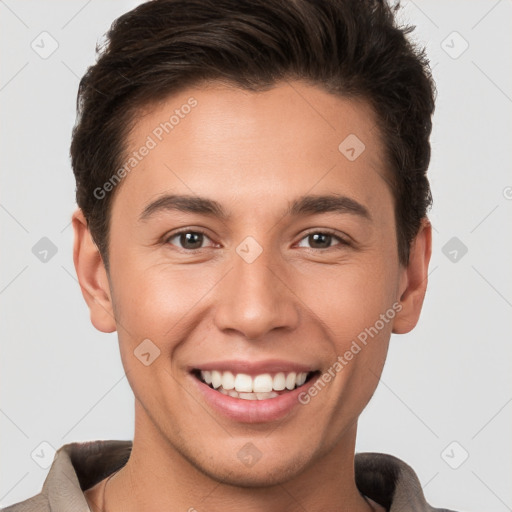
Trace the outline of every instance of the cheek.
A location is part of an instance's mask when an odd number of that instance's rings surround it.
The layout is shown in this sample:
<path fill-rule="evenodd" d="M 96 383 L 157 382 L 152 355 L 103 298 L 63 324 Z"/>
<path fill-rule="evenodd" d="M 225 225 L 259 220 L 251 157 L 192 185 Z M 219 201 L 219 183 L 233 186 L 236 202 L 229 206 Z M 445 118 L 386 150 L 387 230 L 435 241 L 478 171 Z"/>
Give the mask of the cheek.
<path fill-rule="evenodd" d="M 392 305 L 395 299 L 396 280 L 392 269 L 378 264 L 378 260 L 368 259 L 368 263 L 349 264 L 337 267 L 326 268 L 324 276 L 321 272 L 302 283 L 303 290 L 300 296 L 305 298 L 304 302 L 312 308 L 330 329 L 333 336 L 345 340 L 349 337 L 357 336 L 361 330 L 373 325 Z"/>
<path fill-rule="evenodd" d="M 194 311 L 201 306 L 201 301 L 215 285 L 218 280 L 211 268 L 195 268 L 183 266 L 172 266 L 166 263 L 147 266 L 147 262 L 133 257 L 116 266 L 115 287 L 113 299 L 116 305 L 116 320 L 121 329 L 119 333 L 125 345 L 133 346 L 148 338 L 155 342 L 162 351 L 169 351 L 186 333 L 192 320 L 198 321 L 194 316 Z"/>

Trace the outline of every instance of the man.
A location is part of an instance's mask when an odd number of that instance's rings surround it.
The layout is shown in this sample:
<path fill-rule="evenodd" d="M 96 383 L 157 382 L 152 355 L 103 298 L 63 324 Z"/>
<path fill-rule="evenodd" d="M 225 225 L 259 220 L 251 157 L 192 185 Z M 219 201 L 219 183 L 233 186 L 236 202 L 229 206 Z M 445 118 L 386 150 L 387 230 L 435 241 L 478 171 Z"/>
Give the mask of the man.
<path fill-rule="evenodd" d="M 82 78 L 78 98 L 78 117 L 71 148 L 79 209 L 73 214 L 75 267 L 94 327 L 103 332 L 117 331 L 124 368 L 135 397 L 135 440 L 64 444 L 57 454 L 41 494 L 4 510 L 98 511 L 109 512 L 201 510 L 332 511 L 431 511 L 416 474 L 405 462 L 383 453 L 354 454 L 358 418 L 374 393 L 384 365 L 391 333 L 408 333 L 418 321 L 426 289 L 432 230 L 426 214 L 431 200 L 426 173 L 430 158 L 429 140 L 434 102 L 434 87 L 425 57 L 406 40 L 409 30 L 396 27 L 391 7 L 379 0 L 155 0 L 141 5 L 114 22 L 97 63 Z"/>

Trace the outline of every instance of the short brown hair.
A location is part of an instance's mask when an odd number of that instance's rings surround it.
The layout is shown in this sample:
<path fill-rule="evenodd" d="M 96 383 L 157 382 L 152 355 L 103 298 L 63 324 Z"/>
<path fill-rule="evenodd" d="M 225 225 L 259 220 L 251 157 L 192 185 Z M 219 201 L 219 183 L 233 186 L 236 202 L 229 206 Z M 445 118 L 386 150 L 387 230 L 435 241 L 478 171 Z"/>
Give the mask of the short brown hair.
<path fill-rule="evenodd" d="M 426 174 L 430 159 L 430 138 L 435 99 L 435 88 L 424 49 L 418 49 L 406 36 L 415 26 L 398 27 L 394 15 L 399 6 L 391 7 L 383 0 L 151 0 L 121 16 L 112 24 L 103 47 L 97 47 L 98 59 L 80 81 L 77 100 L 77 122 L 73 130 L 71 149 L 72 165 L 76 180 L 76 198 L 108 270 L 109 220 L 114 191 L 99 200 L 93 192 L 111 177 L 124 161 L 128 136 L 140 109 L 173 93 L 206 80 L 221 80 L 251 91 L 265 90 L 281 80 L 300 79 L 338 95 L 365 99 L 373 108 L 378 118 L 394 193 L 399 260 L 407 265 L 410 246 L 432 201 L 429 183 Z"/>

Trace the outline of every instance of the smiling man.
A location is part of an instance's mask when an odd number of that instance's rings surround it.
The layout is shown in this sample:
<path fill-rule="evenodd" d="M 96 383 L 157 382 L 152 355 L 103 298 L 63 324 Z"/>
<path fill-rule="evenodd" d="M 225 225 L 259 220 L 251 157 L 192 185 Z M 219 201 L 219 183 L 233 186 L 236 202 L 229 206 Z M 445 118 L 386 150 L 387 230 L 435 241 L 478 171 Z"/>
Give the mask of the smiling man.
<path fill-rule="evenodd" d="M 138 7 L 115 21 L 97 62 L 80 81 L 77 123 L 71 149 L 79 209 L 73 214 L 75 267 L 94 327 L 105 333 L 117 331 L 123 365 L 135 398 L 135 435 L 133 441 L 96 441 L 64 445 L 57 454 L 41 494 L 5 510 L 32 510 L 113 512 L 210 511 L 431 511 L 412 468 L 393 456 L 376 453 L 355 454 L 357 420 L 377 388 L 392 333 L 408 333 L 418 321 L 426 289 L 432 230 L 427 215 L 431 195 L 426 175 L 435 91 L 426 60 L 405 38 L 410 29 L 397 27 L 390 7 L 378 0 L 243 0 L 202 1 L 154 0 Z"/>

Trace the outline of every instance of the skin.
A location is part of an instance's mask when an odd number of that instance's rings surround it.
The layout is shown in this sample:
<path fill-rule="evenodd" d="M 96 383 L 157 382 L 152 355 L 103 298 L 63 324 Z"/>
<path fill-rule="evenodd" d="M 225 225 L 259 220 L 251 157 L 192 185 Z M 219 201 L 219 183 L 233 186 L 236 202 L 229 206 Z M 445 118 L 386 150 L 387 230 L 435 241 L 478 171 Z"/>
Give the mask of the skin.
<path fill-rule="evenodd" d="M 199 104 L 119 184 L 113 200 L 109 246 L 110 274 L 106 270 L 80 209 L 73 214 L 75 268 L 93 325 L 103 333 L 117 330 L 122 361 L 135 397 L 135 432 L 130 460 L 108 483 L 104 510 L 109 512 L 201 510 L 230 512 L 236 510 L 277 512 L 303 510 L 367 511 L 372 509 L 355 487 L 353 462 L 358 417 L 375 391 L 386 357 L 391 333 L 408 333 L 417 323 L 424 298 L 431 250 L 431 225 L 425 218 L 411 248 L 409 265 L 399 264 L 392 192 L 387 182 L 380 132 L 372 109 L 364 102 L 334 96 L 315 86 L 295 81 L 256 93 L 217 83 L 188 89 L 146 109 L 133 128 L 128 146 L 135 151 L 156 127 L 193 95 Z M 397 302 L 402 309 L 308 404 L 295 407 L 283 420 L 249 425 L 226 418 L 210 408 L 191 383 L 188 366 L 223 359 L 261 360 L 274 358 L 309 364 L 325 372 L 362 332 Z M 138 220 L 146 205 L 164 193 L 196 195 L 217 200 L 232 216 L 227 220 L 195 213 L 162 211 L 145 221 Z M 317 213 L 295 217 L 283 215 L 289 201 L 306 194 L 339 194 L 352 198 L 369 210 L 369 220 L 353 213 Z M 367 149 L 354 161 L 349 161 L 337 147 L 350 134 L 356 134 Z M 162 351 L 150 366 L 143 365 L 132 352 L 147 337 Z M 249 265 L 235 249 L 249 235 L 264 249 L 260 256 Z M 205 231 L 201 249 L 191 250 L 181 238 L 170 236 L 180 228 Z M 240 463 L 236 453 L 250 441 L 263 455 L 252 468 Z M 84 493 L 92 510 L 100 510 L 105 479 Z M 316 244 L 307 234 L 332 231 L 335 237 Z"/>

